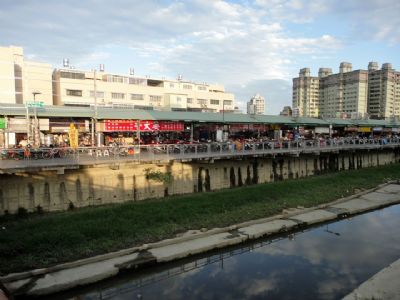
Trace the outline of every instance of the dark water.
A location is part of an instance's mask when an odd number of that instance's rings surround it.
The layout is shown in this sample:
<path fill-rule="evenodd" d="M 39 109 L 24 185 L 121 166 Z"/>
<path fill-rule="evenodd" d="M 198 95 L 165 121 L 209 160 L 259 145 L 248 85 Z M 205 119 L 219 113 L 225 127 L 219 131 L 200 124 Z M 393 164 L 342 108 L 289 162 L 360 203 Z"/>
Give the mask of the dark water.
<path fill-rule="evenodd" d="M 126 274 L 112 280 L 79 290 L 71 291 L 55 298 L 96 299 L 297 299 L 340 299 L 378 271 L 400 258 L 400 204 L 377 211 L 270 240 L 266 239 L 238 247 L 226 249 L 212 254 L 154 268 L 144 271 Z"/>

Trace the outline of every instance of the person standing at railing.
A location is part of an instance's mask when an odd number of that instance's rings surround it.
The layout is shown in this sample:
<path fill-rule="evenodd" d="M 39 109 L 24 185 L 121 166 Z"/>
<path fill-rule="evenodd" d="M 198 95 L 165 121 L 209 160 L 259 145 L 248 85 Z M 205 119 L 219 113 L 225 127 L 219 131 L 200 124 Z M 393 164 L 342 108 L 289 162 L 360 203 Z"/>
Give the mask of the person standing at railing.
<path fill-rule="evenodd" d="M 237 151 L 241 151 L 242 149 L 242 145 L 240 141 L 239 140 L 235 140 L 235 147 Z"/>
<path fill-rule="evenodd" d="M 25 146 L 24 149 L 24 158 L 26 159 L 30 159 L 31 157 L 30 145 L 29 144 Z"/>

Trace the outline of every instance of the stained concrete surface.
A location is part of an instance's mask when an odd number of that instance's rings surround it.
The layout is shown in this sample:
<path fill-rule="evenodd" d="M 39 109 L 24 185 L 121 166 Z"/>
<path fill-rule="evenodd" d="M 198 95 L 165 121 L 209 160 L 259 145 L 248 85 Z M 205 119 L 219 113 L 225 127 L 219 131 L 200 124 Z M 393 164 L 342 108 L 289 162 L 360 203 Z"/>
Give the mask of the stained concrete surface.
<path fill-rule="evenodd" d="M 400 289 L 399 285 L 400 271 L 400 259 L 399 259 L 386 268 L 382 270 L 369 279 L 363 283 L 357 288 L 352 292 L 343 298 L 343 300 L 369 300 L 374 299 L 378 300 L 382 299 L 387 300 L 396 300 L 400 299 Z"/>

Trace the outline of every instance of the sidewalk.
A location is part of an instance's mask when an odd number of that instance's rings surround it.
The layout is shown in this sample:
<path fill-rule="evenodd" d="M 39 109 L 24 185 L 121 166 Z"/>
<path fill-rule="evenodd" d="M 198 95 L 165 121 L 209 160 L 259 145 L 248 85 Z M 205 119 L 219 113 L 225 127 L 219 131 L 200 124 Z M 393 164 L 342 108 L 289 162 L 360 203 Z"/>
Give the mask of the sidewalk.
<path fill-rule="evenodd" d="M 248 240 L 294 230 L 298 228 L 345 217 L 394 204 L 400 203 L 400 185 L 393 182 L 381 185 L 373 189 L 317 207 L 306 209 L 300 207 L 296 209 L 285 211 L 281 214 L 273 217 L 251 221 L 223 228 L 216 228 L 208 231 L 202 230 L 190 231 L 178 237 L 151 244 L 145 244 L 141 246 L 60 265 L 48 268 L 35 270 L 1 277 L 0 281 L 14 294 L 39 295 L 50 294 L 78 286 L 96 282 L 117 275 L 121 270 L 132 269 L 145 265 L 171 261 L 211 250 L 241 243 Z"/>
<path fill-rule="evenodd" d="M 399 285 L 400 271 L 400 259 L 399 259 L 386 268 L 382 270 L 369 279 L 363 283 L 356 289 L 350 294 L 343 298 L 343 300 L 364 300 L 375 299 L 396 300 L 400 299 L 400 289 Z"/>

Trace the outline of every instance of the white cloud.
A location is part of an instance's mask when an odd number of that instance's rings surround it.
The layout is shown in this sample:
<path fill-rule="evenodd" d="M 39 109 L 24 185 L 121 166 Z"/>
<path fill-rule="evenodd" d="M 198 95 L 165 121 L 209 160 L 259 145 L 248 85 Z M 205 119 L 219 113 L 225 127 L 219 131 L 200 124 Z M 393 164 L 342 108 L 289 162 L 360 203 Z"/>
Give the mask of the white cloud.
<path fill-rule="evenodd" d="M 228 86 L 252 85 L 260 80 L 282 79 L 288 81 L 297 73 L 299 60 L 322 59 L 329 60 L 337 50 L 347 46 L 342 40 L 348 38 L 335 34 L 334 26 L 328 30 L 319 30 L 317 34 L 308 29 L 306 22 L 315 22 L 329 16 L 349 25 L 358 38 L 382 40 L 395 44 L 400 42 L 400 22 L 397 13 L 400 9 L 398 0 L 351 0 L 345 1 L 323 0 L 262 0 L 234 2 L 218 0 L 199 0 L 166 2 L 153 0 L 141 1 L 115 0 L 111 2 L 104 0 L 81 1 L 77 0 L 54 1 L 2 0 L 0 14 L 0 35 L 4 44 L 18 44 L 25 47 L 25 53 L 40 60 L 59 65 L 63 57 L 68 57 L 73 61 L 83 65 L 106 63 L 120 52 L 111 52 L 118 48 L 129 49 L 128 65 L 139 66 L 138 73 L 169 77 L 183 74 L 187 79 L 222 83 Z M 285 93 L 281 95 L 286 99 L 288 87 L 284 83 Z"/>

